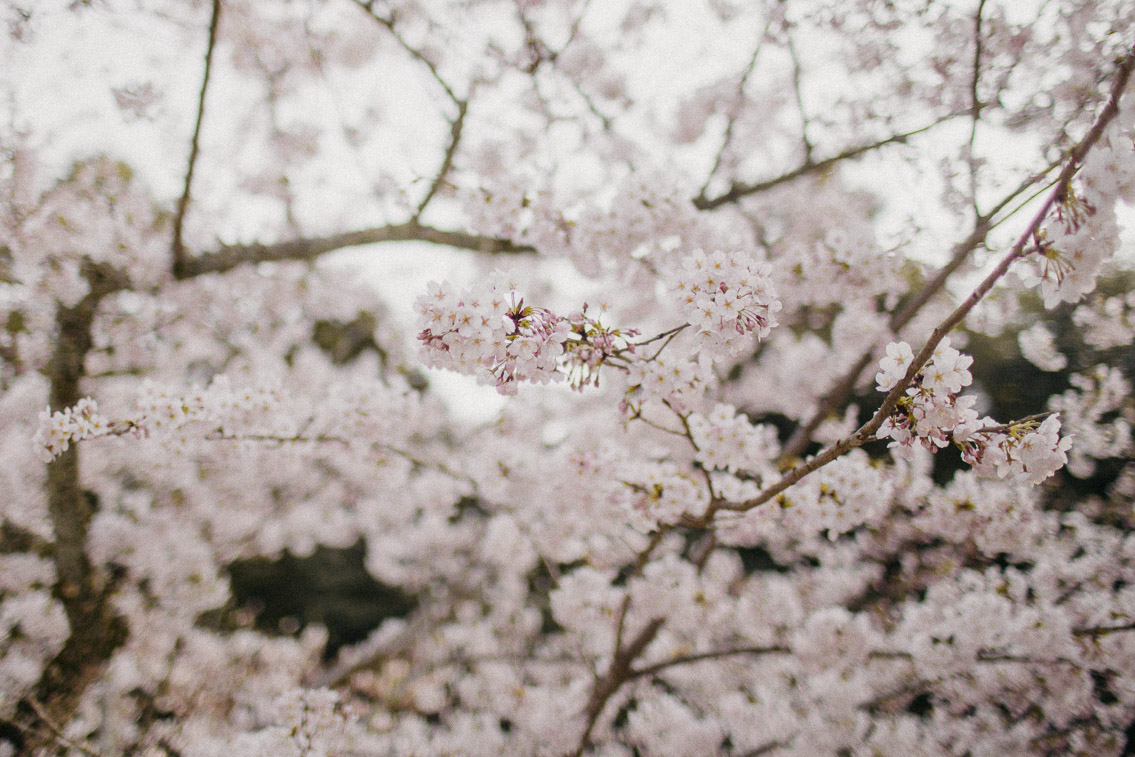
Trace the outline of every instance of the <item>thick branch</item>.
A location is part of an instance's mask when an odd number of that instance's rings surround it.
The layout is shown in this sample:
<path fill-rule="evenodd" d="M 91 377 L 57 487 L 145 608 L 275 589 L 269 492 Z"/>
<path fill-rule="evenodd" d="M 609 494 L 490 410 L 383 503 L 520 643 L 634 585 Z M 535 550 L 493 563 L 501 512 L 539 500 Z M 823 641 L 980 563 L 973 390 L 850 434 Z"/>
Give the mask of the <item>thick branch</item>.
<path fill-rule="evenodd" d="M 172 245 L 173 269 L 175 276 L 180 277 L 184 263 L 183 225 L 190 201 L 195 167 L 199 151 L 199 140 L 205 113 L 206 97 L 212 69 L 212 59 L 216 44 L 221 8 L 221 0 L 213 0 L 208 40 L 201 86 L 199 93 L 197 115 L 191 142 L 183 192 L 179 200 L 173 223 L 173 238 Z"/>
<path fill-rule="evenodd" d="M 81 488 L 78 447 L 73 445 L 47 467 L 48 506 L 54 532 L 51 554 L 57 574 L 55 595 L 63 604 L 72 633 L 57 657 L 49 663 L 37 686 L 35 698 L 45 706 L 48 716 L 56 722 L 65 723 L 69 720 L 83 692 L 97 677 L 115 649 L 125 641 L 127 630 L 123 620 L 114 614 L 85 551 L 89 524 L 96 508 L 96 501 Z M 81 382 L 85 355 L 92 347 L 91 327 L 99 303 L 103 297 L 128 285 L 124 275 L 105 266 L 86 264 L 84 272 L 90 287 L 89 293 L 74 307 L 58 309 L 56 345 L 48 366 L 51 406 L 70 407 L 81 399 Z"/>
<path fill-rule="evenodd" d="M 518 254 L 535 252 L 533 247 L 516 244 L 508 240 L 439 229 L 411 222 L 358 230 L 322 237 L 310 237 L 269 244 L 223 246 L 216 250 L 185 259 L 183 267 L 177 278 L 185 279 L 209 273 L 229 271 L 239 265 L 292 260 L 310 260 L 327 253 L 350 247 L 375 243 L 419 241 L 491 254 Z"/>

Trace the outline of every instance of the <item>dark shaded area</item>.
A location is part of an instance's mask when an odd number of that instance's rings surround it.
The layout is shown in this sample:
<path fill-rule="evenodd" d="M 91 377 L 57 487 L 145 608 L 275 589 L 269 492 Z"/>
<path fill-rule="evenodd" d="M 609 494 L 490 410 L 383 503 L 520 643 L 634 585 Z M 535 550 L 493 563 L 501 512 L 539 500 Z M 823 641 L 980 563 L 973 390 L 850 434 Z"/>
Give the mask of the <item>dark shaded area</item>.
<path fill-rule="evenodd" d="M 14 754 L 22 754 L 21 750 L 25 748 L 25 741 L 23 736 L 19 729 L 12 723 L 8 721 L 0 721 L 0 748 L 10 744 Z"/>
<path fill-rule="evenodd" d="M 740 556 L 745 574 L 749 575 L 759 572 L 772 572 L 785 573 L 789 571 L 790 567 L 779 564 L 767 550 L 759 545 L 750 547 L 738 547 L 734 550 Z"/>
<path fill-rule="evenodd" d="M 371 312 L 360 312 L 354 320 L 347 322 L 336 320 L 319 320 L 314 323 L 312 338 L 315 344 L 326 353 L 334 364 L 341 365 L 351 362 L 364 352 L 371 349 L 376 352 L 385 366 L 387 354 L 374 339 L 374 332 L 377 325 L 377 318 Z"/>
<path fill-rule="evenodd" d="M 349 548 L 337 549 L 321 546 L 309 557 L 300 558 L 286 552 L 275 561 L 260 558 L 234 562 L 228 566 L 234 606 L 254 613 L 256 629 L 269 634 L 295 634 L 311 623 L 324 625 L 330 634 L 324 657 L 332 658 L 341 647 L 361 641 L 387 617 L 404 617 L 416 607 L 416 599 L 397 588 L 384 585 L 373 578 L 364 568 L 365 544 L 361 540 Z"/>
<path fill-rule="evenodd" d="M 929 717 L 934 708 L 932 696 L 929 692 L 922 692 L 911 699 L 906 708 L 907 712 L 916 716 L 923 718 Z"/>
<path fill-rule="evenodd" d="M 529 599 L 539 608 L 541 615 L 541 634 L 551 634 L 558 633 L 564 630 L 555 619 L 551 608 L 550 593 L 555 587 L 556 583 L 548 568 L 547 564 L 542 561 L 528 574 Z M 563 566 L 559 566 L 561 570 L 568 569 Z"/>

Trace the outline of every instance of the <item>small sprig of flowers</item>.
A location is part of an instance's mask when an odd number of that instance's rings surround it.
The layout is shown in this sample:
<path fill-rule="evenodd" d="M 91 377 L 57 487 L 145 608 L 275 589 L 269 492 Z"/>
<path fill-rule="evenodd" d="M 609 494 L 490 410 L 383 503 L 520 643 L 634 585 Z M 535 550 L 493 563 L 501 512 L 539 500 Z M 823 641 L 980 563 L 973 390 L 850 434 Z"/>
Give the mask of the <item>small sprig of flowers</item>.
<path fill-rule="evenodd" d="M 1054 216 L 1046 226 L 1033 232 L 1033 244 L 1026 254 L 1036 255 L 1036 267 L 1046 307 L 1051 308 L 1062 302 L 1077 302 L 1092 290 L 1105 264 L 1120 248 L 1119 225 L 1115 210 L 1114 196 L 1131 196 L 1135 183 L 1130 178 L 1135 159 L 1131 137 L 1114 134 L 1104 137 L 1085 163 L 1076 182 L 1068 184 L 1057 199 Z"/>
<path fill-rule="evenodd" d="M 53 413 L 49 407 L 44 409 L 39 416 L 40 425 L 33 437 L 33 446 L 44 462 L 50 462 L 68 449 L 72 443 L 107 436 L 120 436 L 131 432 L 142 437 L 146 431 L 133 420 L 109 421 L 99 413 L 97 404 L 90 396 L 82 399 L 74 406 Z"/>
<path fill-rule="evenodd" d="M 1066 454 L 1072 439 L 1059 437 L 1060 422 L 1054 414 L 1034 416 L 1000 426 L 990 418 L 980 420 L 974 408 L 975 396 L 957 396 L 962 388 L 973 383 L 969 368 L 974 359 L 951 347 L 945 338 L 934 351 L 931 360 L 918 372 L 891 414 L 879 429 L 878 438 L 891 438 L 889 447 L 899 450 L 919 444 L 932 453 L 951 444 L 961 450 L 963 459 L 980 474 L 1002 478 L 1008 476 L 1034 484 L 1042 482 L 1067 462 Z M 908 343 L 889 343 L 876 376 L 878 391 L 890 392 L 906 374 L 915 355 Z"/>
<path fill-rule="evenodd" d="M 985 426 L 965 436 L 955 436 L 955 443 L 962 451 L 963 459 L 982 475 L 1004 478 L 1010 476 L 1034 485 L 1042 482 L 1067 463 L 1067 452 L 1073 443 L 1071 437 L 1059 437 L 1061 425 L 1058 416 L 1053 413 L 1046 413 L 998 426 Z"/>
<path fill-rule="evenodd" d="M 279 387 L 267 386 L 235 388 L 224 375 L 214 378 L 208 388 L 194 387 L 184 394 L 149 381 L 142 385 L 135 411 L 129 415 L 110 421 L 100 414 L 97 403 L 89 397 L 82 399 L 74 406 L 52 413 L 49 407 L 39 414 L 40 425 L 33 439 L 33 445 L 45 462 L 50 462 L 68 449 L 70 444 L 102 437 L 132 435 L 138 438 L 176 434 L 190 426 L 204 424 L 223 437 L 234 427 L 239 427 L 242 432 L 253 433 L 271 428 L 282 417 L 283 396 Z"/>
<path fill-rule="evenodd" d="M 637 349 L 661 337 L 636 342 L 640 330 L 611 327 L 602 322 L 603 308 L 598 315 L 592 315 L 586 302 L 580 310 L 565 318 L 546 308 L 529 305 L 513 283 L 496 274 L 485 284 L 456 294 L 448 283 L 430 282 L 427 294 L 419 298 L 416 304 L 421 329 L 418 334 L 426 364 L 471 375 L 505 395 L 515 394 L 520 382 L 528 381 L 541 384 L 566 380 L 576 390 L 598 385 L 602 367 L 607 364 L 629 372 L 641 360 Z"/>
<path fill-rule="evenodd" d="M 515 394 L 519 381 L 547 383 L 564 379 L 557 366 L 573 327 L 568 321 L 545 308 L 527 305 L 514 284 L 500 275 L 495 275 L 482 287 L 466 290 L 458 295 L 445 283 L 430 282 L 427 294 L 419 298 L 416 304 L 421 328 L 418 335 L 428 365 L 474 375 L 479 382 L 495 386 L 501 394 Z"/>

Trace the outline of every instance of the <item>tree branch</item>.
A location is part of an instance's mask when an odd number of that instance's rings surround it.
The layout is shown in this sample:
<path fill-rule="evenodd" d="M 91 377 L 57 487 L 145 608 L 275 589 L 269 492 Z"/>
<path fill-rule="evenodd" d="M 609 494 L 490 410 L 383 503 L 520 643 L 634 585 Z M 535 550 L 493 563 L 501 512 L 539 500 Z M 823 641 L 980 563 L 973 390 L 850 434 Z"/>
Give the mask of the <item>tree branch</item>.
<path fill-rule="evenodd" d="M 978 175 L 978 167 L 976 158 L 974 154 L 978 125 L 983 107 L 979 95 L 979 90 L 983 41 L 982 36 L 983 12 L 986 0 L 979 0 L 978 6 L 975 13 L 974 30 L 974 51 L 971 82 L 970 132 L 967 150 L 967 160 L 969 171 L 972 208 L 976 220 L 982 217 L 977 197 Z"/>
<path fill-rule="evenodd" d="M 787 25 L 785 30 L 788 50 L 793 64 L 793 88 L 801 123 L 801 135 L 804 151 L 805 164 L 812 164 L 813 158 L 814 146 L 809 136 L 810 120 L 804 105 L 802 82 L 802 68 L 791 31 L 791 27 Z"/>
<path fill-rule="evenodd" d="M 1017 259 L 1023 257 L 1026 247 L 1055 205 L 1065 197 L 1070 183 L 1090 150 L 1102 135 L 1105 128 L 1118 113 L 1118 104 L 1135 65 L 1135 46 L 1117 65 L 1115 78 L 1107 103 L 1086 136 L 1073 149 L 1051 192 L 1005 257 L 952 313 L 938 325 L 912 361 L 905 376 L 893 387 L 871 419 L 851 435 L 838 441 L 824 449 L 815 457 L 791 471 L 755 497 L 738 503 L 716 501 L 712 503 L 699 522 L 709 525 L 717 511 L 724 510 L 744 512 L 764 504 L 811 473 L 853 449 L 874 440 L 875 433 L 890 415 L 900 398 L 941 341 L 984 297 Z"/>
<path fill-rule="evenodd" d="M 205 112 L 206 97 L 211 74 L 213 54 L 215 49 L 221 9 L 221 0 L 213 0 L 212 9 L 202 82 L 199 94 L 196 120 L 191 142 L 183 192 L 178 202 L 177 209 L 173 220 L 172 265 L 175 277 L 181 278 L 185 254 L 183 239 L 183 226 L 191 198 L 191 191 L 196 161 L 199 153 L 199 143 Z"/>
<path fill-rule="evenodd" d="M 450 139 L 440 167 L 426 194 L 420 202 L 413 216 L 415 221 L 420 217 L 441 186 L 446 181 L 456 155 L 461 138 L 468 107 L 468 100 L 462 100 L 457 102 L 458 112 L 456 118 L 451 122 Z"/>
<path fill-rule="evenodd" d="M 889 334 L 897 335 L 945 285 L 947 281 L 965 262 L 974 251 L 983 245 L 986 237 L 992 229 L 1016 213 L 1019 208 L 1014 209 L 998 220 L 993 220 L 1028 189 L 1041 181 L 1068 158 L 1069 152 L 1043 170 L 1028 177 L 1006 195 L 987 213 L 975 219 L 974 228 L 966 238 L 954 246 L 950 260 L 891 317 L 888 327 Z M 807 447 L 819 426 L 842 406 L 852 394 L 862 372 L 874 361 L 873 348 L 866 351 L 838 383 L 820 398 L 817 409 L 808 421 L 795 430 L 783 449 L 781 459 L 786 461 L 800 456 Z"/>
<path fill-rule="evenodd" d="M 441 87 L 452 102 L 460 108 L 463 102 L 441 75 L 432 61 L 421 51 L 409 44 L 395 28 L 395 17 L 392 11 L 390 17 L 385 17 L 374 11 L 374 0 L 353 0 L 357 6 L 373 19 L 388 30 L 400 46 L 416 60 L 423 64 L 428 70 L 433 78 Z"/>
<path fill-rule="evenodd" d="M 744 71 L 739 79 L 733 107 L 729 115 L 720 147 L 715 157 L 714 162 L 699 193 L 699 197 L 704 198 L 711 182 L 723 164 L 727 150 L 731 146 L 735 128 L 741 110 L 739 106 L 743 102 L 745 89 L 749 79 L 755 69 L 756 63 L 772 23 L 770 17 Z"/>
<path fill-rule="evenodd" d="M 927 131 L 959 115 L 958 113 L 952 113 L 938 119 L 927 125 L 910 131 L 894 134 L 884 139 L 850 148 L 834 156 L 818 161 L 806 160 L 802 165 L 777 177 L 753 184 L 738 182 L 733 183 L 728 191 L 714 198 L 707 198 L 703 194 L 693 200 L 694 206 L 700 210 L 713 210 L 728 204 L 734 203 L 747 196 L 763 192 L 808 175 L 822 172 L 843 161 L 853 159 L 891 144 L 904 143 L 910 138 Z"/>
<path fill-rule="evenodd" d="M 762 656 L 772 654 L 792 654 L 792 650 L 784 646 L 769 646 L 761 647 L 751 646 L 711 651 L 681 656 L 640 668 L 633 668 L 628 675 L 628 680 L 653 675 L 671 667 L 703 661 L 735 656 Z"/>
<path fill-rule="evenodd" d="M 124 621 L 116 615 L 85 551 L 89 524 L 97 507 L 97 500 L 81 487 L 78 446 L 73 445 L 46 468 L 48 507 L 54 533 L 54 542 L 50 548 L 57 575 L 54 595 L 62 602 L 72 631 L 58 655 L 49 663 L 36 687 L 34 699 L 43 704 L 46 715 L 35 713 L 44 722 L 67 723 L 88 685 L 98 677 L 115 649 L 125 641 L 128 631 Z M 83 270 L 90 291 L 77 305 L 57 310 L 55 347 L 47 369 L 50 386 L 50 402 L 53 407 L 71 407 L 81 399 L 81 380 L 84 374 L 84 358 L 93 345 L 91 328 L 99 303 L 104 297 L 129 285 L 125 275 L 107 266 L 86 262 Z"/>
<path fill-rule="evenodd" d="M 651 643 L 665 622 L 664 618 L 654 618 L 644 627 L 627 646 L 617 651 L 606 674 L 596 682 L 587 706 L 587 724 L 577 749 L 574 753 L 575 757 L 581 757 L 590 740 L 590 735 L 598 719 L 610 698 L 632 677 L 632 663 Z"/>
<path fill-rule="evenodd" d="M 186 279 L 209 273 L 229 271 L 239 265 L 292 260 L 311 260 L 324 254 L 350 247 L 377 243 L 418 241 L 490 254 L 521 254 L 534 253 L 535 249 L 529 246 L 515 244 L 509 240 L 438 229 L 410 221 L 405 223 L 357 230 L 323 237 L 307 237 L 270 244 L 223 245 L 219 249 L 186 259 L 177 278 Z"/>

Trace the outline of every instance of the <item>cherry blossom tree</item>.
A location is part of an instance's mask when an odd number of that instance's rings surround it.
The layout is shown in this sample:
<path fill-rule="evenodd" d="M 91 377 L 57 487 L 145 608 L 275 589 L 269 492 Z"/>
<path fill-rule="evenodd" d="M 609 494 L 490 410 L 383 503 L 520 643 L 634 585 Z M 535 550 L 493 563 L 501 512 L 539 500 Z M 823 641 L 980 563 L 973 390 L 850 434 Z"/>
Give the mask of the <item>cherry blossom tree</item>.
<path fill-rule="evenodd" d="M 179 0 L 6 0 L 0 187 L 0 445 L 0 755 L 843 755 L 1128 754 L 1135 743 L 1135 475 L 1130 351 L 1135 325 L 1131 241 L 1121 230 L 1135 197 L 1135 7 L 1130 0 L 800 0 Z M 361 641 L 333 650 L 318 624 L 271 634 L 232 598 L 232 565 L 361 544 L 369 576 L 410 599 Z M 1069 376 L 1059 389 L 1031 391 L 1025 416 L 998 417 L 975 343 L 1000 337 L 1039 371 Z M 459 374 L 506 397 L 490 422 L 470 420 L 467 395 L 439 387 Z M 366 281 L 399 277 L 397 259 L 429 273 L 401 310 Z"/>

